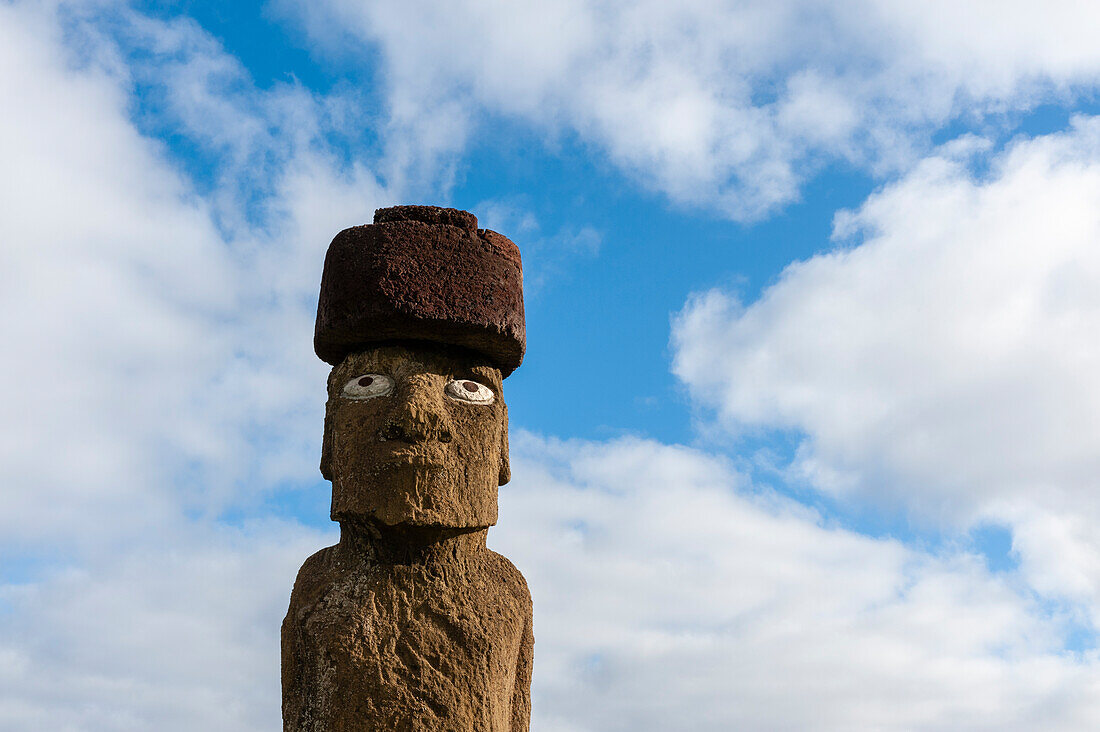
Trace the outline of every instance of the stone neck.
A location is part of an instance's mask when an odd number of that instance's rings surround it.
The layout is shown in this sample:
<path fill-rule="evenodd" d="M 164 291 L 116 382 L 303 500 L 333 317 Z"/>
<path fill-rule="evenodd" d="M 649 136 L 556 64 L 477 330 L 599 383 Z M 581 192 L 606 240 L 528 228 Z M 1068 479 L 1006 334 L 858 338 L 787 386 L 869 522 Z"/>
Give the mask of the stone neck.
<path fill-rule="evenodd" d="M 426 564 L 452 562 L 472 558 L 486 551 L 487 528 L 459 528 L 410 526 L 406 525 L 388 526 L 369 521 L 357 521 L 345 520 L 340 523 L 341 528 L 340 549 L 377 564 Z"/>

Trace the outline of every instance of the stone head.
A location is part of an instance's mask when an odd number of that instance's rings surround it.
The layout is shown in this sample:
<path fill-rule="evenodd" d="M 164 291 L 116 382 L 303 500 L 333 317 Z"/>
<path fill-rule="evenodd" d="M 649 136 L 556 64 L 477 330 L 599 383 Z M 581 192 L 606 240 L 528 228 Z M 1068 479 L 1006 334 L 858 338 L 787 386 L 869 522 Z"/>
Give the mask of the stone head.
<path fill-rule="evenodd" d="M 428 206 L 399 206 L 376 211 L 374 223 L 340 231 L 328 248 L 322 279 L 314 343 L 317 355 L 335 367 L 330 374 L 321 470 L 333 485 L 332 519 L 342 522 L 362 520 L 377 524 L 482 529 L 497 521 L 497 488 L 508 481 L 507 415 L 501 381 L 521 364 L 526 346 L 520 256 L 515 244 L 495 232 L 477 228 L 477 219 L 468 212 Z"/>
<path fill-rule="evenodd" d="M 457 348 L 428 343 L 378 346 L 349 354 L 330 374 L 321 470 L 333 484 L 332 517 L 335 521 L 366 520 L 379 524 L 481 529 L 497 522 L 497 487 L 509 481 L 507 410 L 503 399 L 501 371 L 476 353 Z"/>

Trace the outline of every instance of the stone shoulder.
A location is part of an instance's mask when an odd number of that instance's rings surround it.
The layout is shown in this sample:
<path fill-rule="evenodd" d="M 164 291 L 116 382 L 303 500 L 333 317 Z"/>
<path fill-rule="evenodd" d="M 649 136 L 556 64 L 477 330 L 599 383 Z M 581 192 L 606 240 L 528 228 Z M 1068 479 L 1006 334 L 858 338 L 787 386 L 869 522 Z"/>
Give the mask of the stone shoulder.
<path fill-rule="evenodd" d="M 505 586 L 509 587 L 515 597 L 525 605 L 530 607 L 532 602 L 530 592 L 525 579 L 522 574 L 508 558 L 491 550 L 487 550 L 488 556 L 488 568 L 492 575 L 500 580 Z"/>
<path fill-rule="evenodd" d="M 338 545 L 333 545 L 321 549 L 306 559 L 299 570 L 295 580 L 292 595 L 292 603 L 295 598 L 299 598 L 304 594 L 312 594 L 313 590 L 321 588 L 331 583 L 333 574 L 336 570 L 335 556 Z"/>

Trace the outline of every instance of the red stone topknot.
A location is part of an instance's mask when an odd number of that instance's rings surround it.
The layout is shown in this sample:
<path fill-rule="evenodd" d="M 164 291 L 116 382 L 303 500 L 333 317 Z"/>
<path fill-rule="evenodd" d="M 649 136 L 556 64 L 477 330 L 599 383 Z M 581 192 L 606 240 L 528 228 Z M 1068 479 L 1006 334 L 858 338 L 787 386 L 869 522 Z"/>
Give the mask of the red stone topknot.
<path fill-rule="evenodd" d="M 478 228 L 474 214 L 450 208 L 405 205 L 376 210 L 373 224 L 352 227 L 337 234 L 327 250 L 322 277 L 314 341 L 316 354 L 327 363 L 338 365 L 347 354 L 377 343 L 399 341 L 428 341 L 467 348 L 485 356 L 507 376 L 522 363 L 526 340 L 520 252 L 513 242 L 496 232 Z"/>

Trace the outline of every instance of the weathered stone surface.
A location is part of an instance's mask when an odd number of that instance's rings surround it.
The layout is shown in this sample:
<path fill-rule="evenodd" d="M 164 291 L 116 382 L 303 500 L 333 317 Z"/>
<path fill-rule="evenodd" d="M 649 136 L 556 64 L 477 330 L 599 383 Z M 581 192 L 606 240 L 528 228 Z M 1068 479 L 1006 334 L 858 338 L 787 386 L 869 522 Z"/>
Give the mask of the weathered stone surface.
<path fill-rule="evenodd" d="M 329 364 L 339 364 L 348 353 L 385 341 L 420 340 L 463 347 L 483 354 L 507 376 L 522 363 L 526 338 L 523 304 L 521 259 L 516 245 L 500 234 L 477 227 L 477 218 L 468 212 L 431 206 L 400 206 L 377 210 L 374 224 L 354 227 L 340 232 L 328 247 L 322 279 L 314 342 L 317 355 Z"/>
<path fill-rule="evenodd" d="M 343 526 L 340 544 L 313 555 L 300 570 L 283 630 L 283 661 L 284 729 L 305 732 L 367 730 L 390 731 L 516 732 L 527 730 L 530 711 L 529 688 L 532 664 L 531 601 L 521 574 L 504 558 L 485 548 L 485 529 L 470 533 L 432 532 L 401 538 Z"/>
<path fill-rule="evenodd" d="M 503 401 L 501 372 L 480 354 L 446 345 L 410 344 L 381 346 L 350 354 L 330 373 L 321 472 L 333 482 L 332 518 L 341 524 L 341 542 L 314 555 L 300 569 L 282 631 L 284 732 L 328 732 L 357 730 L 518 732 L 528 729 L 533 644 L 531 599 L 524 580 L 509 561 L 484 547 L 487 527 L 495 523 L 497 486 L 508 481 L 507 411 Z"/>
<path fill-rule="evenodd" d="M 506 559 L 485 548 L 487 530 L 497 520 L 497 488 L 509 481 L 507 413 L 501 382 L 521 361 L 526 347 L 520 257 L 514 244 L 496 233 L 478 229 L 476 217 L 463 211 L 425 206 L 402 206 L 376 211 L 375 224 L 344 230 L 333 241 L 326 256 L 315 335 L 316 354 L 335 366 L 329 376 L 321 471 L 333 484 L 331 517 L 341 525 L 341 542 L 310 557 L 300 570 L 282 630 L 283 732 L 448 731 L 524 732 L 528 728 L 533 647 L 531 598 L 521 574 Z"/>
<path fill-rule="evenodd" d="M 330 373 L 321 472 L 333 485 L 331 517 L 336 521 L 352 518 L 371 520 L 384 525 L 402 524 L 456 528 L 484 528 L 497 523 L 497 486 L 508 481 L 507 411 L 503 398 L 501 373 L 472 353 L 425 345 L 417 346 L 386 346 L 350 355 Z M 342 391 L 348 382 L 371 373 L 394 379 L 394 395 L 359 400 L 342 397 Z M 467 404 L 446 396 L 446 386 L 452 379 L 469 379 L 487 386 L 496 396 L 490 404 Z"/>

